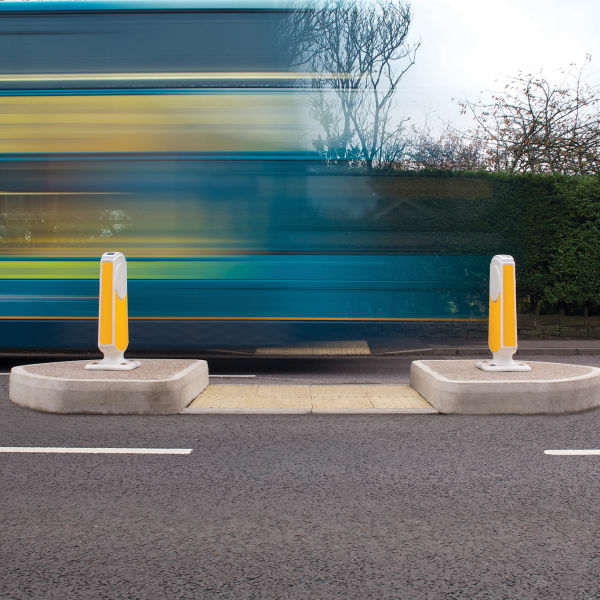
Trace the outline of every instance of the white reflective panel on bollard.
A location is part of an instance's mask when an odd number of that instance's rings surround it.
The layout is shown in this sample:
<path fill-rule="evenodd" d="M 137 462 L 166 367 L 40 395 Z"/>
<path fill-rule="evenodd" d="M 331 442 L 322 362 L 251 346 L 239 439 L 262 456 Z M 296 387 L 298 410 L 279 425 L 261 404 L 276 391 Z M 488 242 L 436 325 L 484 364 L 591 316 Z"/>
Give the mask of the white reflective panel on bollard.
<path fill-rule="evenodd" d="M 513 356 L 517 350 L 517 322 L 515 262 L 512 256 L 506 255 L 497 255 L 492 258 L 490 266 L 489 299 L 489 347 L 494 359 L 478 362 L 477 366 L 481 369 L 487 371 L 528 371 L 532 368 L 525 363 L 513 361 Z"/>
<path fill-rule="evenodd" d="M 125 359 L 124 353 L 128 345 L 127 278 L 127 264 L 124 255 L 119 252 L 108 252 L 102 255 L 100 267 L 99 306 L 98 347 L 105 357 L 100 361 L 95 361 L 86 365 L 85 369 L 98 370 L 110 370 L 127 371 L 142 366 L 140 362 Z"/>

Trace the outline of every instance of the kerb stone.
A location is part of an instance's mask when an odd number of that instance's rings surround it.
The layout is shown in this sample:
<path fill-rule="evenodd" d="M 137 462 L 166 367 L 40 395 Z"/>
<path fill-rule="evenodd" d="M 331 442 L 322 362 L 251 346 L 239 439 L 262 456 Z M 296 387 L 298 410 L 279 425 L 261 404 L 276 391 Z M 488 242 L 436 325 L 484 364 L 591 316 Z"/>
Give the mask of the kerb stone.
<path fill-rule="evenodd" d="M 11 370 L 9 386 L 9 398 L 17 405 L 41 411 L 57 413 L 120 414 L 177 414 L 194 399 L 208 386 L 208 366 L 206 361 L 177 359 L 144 359 L 140 367 L 131 371 L 89 371 L 84 368 L 89 361 L 73 361 L 16 366 Z"/>
<path fill-rule="evenodd" d="M 410 373 L 410 385 L 441 413 L 454 414 L 533 414 L 577 412 L 600 406 L 600 369 L 594 367 L 557 363 L 526 361 L 532 367 L 530 372 L 485 372 L 476 367 L 477 360 L 420 360 L 412 362 Z"/>

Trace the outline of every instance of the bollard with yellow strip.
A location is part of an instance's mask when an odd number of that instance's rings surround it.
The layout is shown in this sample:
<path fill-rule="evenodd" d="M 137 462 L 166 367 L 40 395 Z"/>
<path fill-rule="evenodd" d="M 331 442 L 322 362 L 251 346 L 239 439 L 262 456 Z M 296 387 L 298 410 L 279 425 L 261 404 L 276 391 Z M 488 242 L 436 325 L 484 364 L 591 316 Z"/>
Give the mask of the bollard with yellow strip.
<path fill-rule="evenodd" d="M 517 350 L 517 327 L 515 263 L 513 257 L 508 255 L 497 255 L 492 258 L 490 268 L 489 328 L 489 347 L 493 355 L 493 359 L 476 363 L 480 369 L 487 371 L 529 371 L 531 367 L 524 363 L 514 361 L 512 357 Z"/>
<path fill-rule="evenodd" d="M 124 255 L 119 252 L 106 252 L 101 256 L 100 272 L 98 347 L 105 357 L 100 361 L 95 361 L 86 365 L 85 369 L 98 370 L 111 370 L 126 371 L 134 369 L 140 366 L 140 362 L 125 359 L 124 352 L 128 347 L 127 277 L 127 264 Z"/>

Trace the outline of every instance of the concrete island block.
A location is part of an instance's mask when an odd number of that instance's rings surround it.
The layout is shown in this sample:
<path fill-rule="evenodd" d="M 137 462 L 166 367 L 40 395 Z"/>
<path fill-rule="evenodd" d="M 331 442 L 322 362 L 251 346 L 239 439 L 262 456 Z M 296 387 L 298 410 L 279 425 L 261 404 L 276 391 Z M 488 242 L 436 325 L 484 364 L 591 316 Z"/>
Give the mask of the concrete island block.
<path fill-rule="evenodd" d="M 532 414 L 577 412 L 600 406 L 600 369 L 595 367 L 558 363 L 525 361 L 532 369 L 527 372 L 485 372 L 476 367 L 477 360 L 418 360 L 411 364 L 410 385 L 441 413 L 454 414 Z"/>
<path fill-rule="evenodd" d="M 208 386 L 208 367 L 206 361 L 189 359 L 145 359 L 139 368 L 129 371 L 86 371 L 85 366 L 89 361 L 75 361 L 35 364 L 14 367 L 10 372 L 9 397 L 17 405 L 41 411 L 57 413 L 120 414 L 176 414 L 189 404 Z"/>

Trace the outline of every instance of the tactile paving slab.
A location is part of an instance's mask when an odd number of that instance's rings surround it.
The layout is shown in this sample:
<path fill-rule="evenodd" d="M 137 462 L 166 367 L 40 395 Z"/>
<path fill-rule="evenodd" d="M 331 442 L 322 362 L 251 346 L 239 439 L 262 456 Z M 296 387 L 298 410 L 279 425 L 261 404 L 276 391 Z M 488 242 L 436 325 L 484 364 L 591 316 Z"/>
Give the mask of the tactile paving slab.
<path fill-rule="evenodd" d="M 338 341 L 316 342 L 308 344 L 301 344 L 290 346 L 266 347 L 260 347 L 255 350 L 255 355 L 281 356 L 279 355 L 290 356 L 351 356 L 370 355 L 371 353 L 368 343 L 364 340 L 358 341 Z"/>
<path fill-rule="evenodd" d="M 302 414 L 310 413 L 329 414 L 375 414 L 379 413 L 396 414 L 417 414 L 436 413 L 437 411 L 413 389 L 407 385 L 244 385 L 217 384 L 211 385 L 182 412 L 188 414 Z"/>

